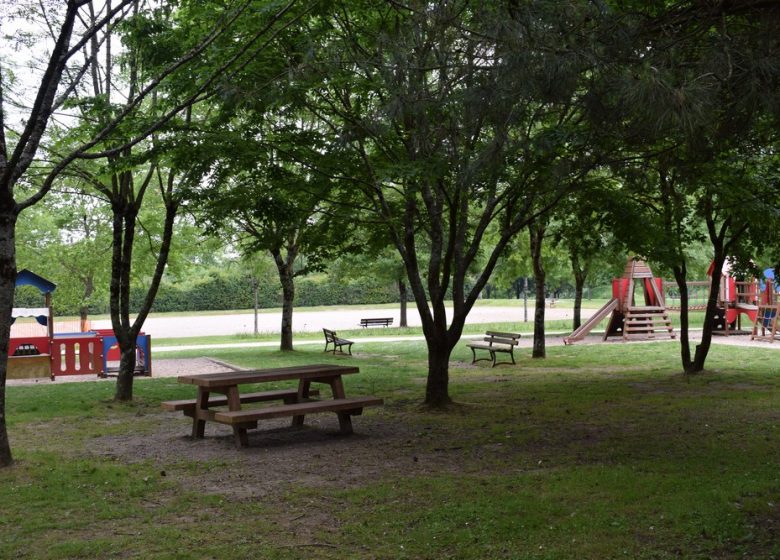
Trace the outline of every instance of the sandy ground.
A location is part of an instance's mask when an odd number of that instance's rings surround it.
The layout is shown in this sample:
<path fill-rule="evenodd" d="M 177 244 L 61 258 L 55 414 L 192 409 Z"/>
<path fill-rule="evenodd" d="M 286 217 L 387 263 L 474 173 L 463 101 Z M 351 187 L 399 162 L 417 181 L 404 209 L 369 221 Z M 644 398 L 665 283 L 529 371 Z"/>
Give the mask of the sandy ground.
<path fill-rule="evenodd" d="M 180 338 L 188 337 L 245 334 L 254 333 L 254 313 L 238 313 L 233 314 L 178 317 L 149 317 L 144 324 L 144 332 L 155 338 Z M 396 326 L 400 318 L 398 309 L 369 309 L 355 310 L 297 311 L 293 313 L 293 332 L 317 332 L 324 328 L 335 330 L 359 328 L 360 319 L 372 317 L 392 317 Z M 472 309 L 467 322 L 471 324 L 520 321 L 524 320 L 524 311 L 522 307 L 498 307 L 477 305 Z M 263 312 L 258 314 L 258 332 L 263 333 L 280 332 L 281 312 Z M 569 308 L 552 307 L 545 310 L 547 320 L 572 319 L 573 311 Z M 408 326 L 421 326 L 421 320 L 414 305 L 409 305 L 408 310 Z M 111 328 L 110 320 L 93 321 L 93 328 Z M 528 320 L 533 322 L 534 306 L 528 306 Z M 590 309 L 582 311 L 583 319 L 589 317 L 595 310 Z"/>

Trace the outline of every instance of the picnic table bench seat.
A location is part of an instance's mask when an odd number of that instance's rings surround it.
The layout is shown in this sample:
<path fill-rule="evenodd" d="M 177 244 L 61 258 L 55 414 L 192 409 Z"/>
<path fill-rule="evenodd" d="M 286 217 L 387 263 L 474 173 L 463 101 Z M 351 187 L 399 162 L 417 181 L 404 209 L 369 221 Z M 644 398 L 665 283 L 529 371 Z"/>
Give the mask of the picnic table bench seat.
<path fill-rule="evenodd" d="M 364 318 L 360 319 L 360 326 L 364 328 L 371 326 L 382 326 L 387 327 L 393 324 L 393 317 L 386 317 L 384 318 Z"/>
<path fill-rule="evenodd" d="M 233 411 L 216 411 L 213 415 L 214 421 L 232 426 L 240 429 L 236 432 L 237 444 L 241 447 L 245 447 L 249 444 L 246 429 L 255 429 L 259 420 L 286 417 L 293 417 L 293 425 L 302 427 L 305 414 L 325 412 L 337 412 L 340 430 L 344 435 L 353 433 L 351 416 L 361 415 L 364 407 L 383 405 L 383 399 L 374 397 L 352 397 L 321 400 L 316 400 L 251 409 L 244 409 Z"/>
<path fill-rule="evenodd" d="M 347 346 L 349 355 L 351 355 L 351 347 L 355 342 L 346 339 L 340 338 L 335 331 L 323 328 L 326 344 L 324 352 L 329 352 L 329 345 L 333 345 L 332 351 L 335 356 L 337 350 L 342 353 L 344 353 L 342 347 Z"/>
<path fill-rule="evenodd" d="M 297 389 L 284 389 L 280 390 L 273 390 L 258 392 L 245 393 L 240 395 L 240 402 L 242 404 L 281 400 L 288 404 L 296 402 L 298 397 Z M 165 401 L 161 403 L 163 409 L 169 411 L 182 411 L 185 416 L 194 416 L 197 399 L 185 399 L 179 400 Z M 208 402 L 208 407 L 224 406 L 228 406 L 228 398 L 224 395 L 210 395 Z M 309 396 L 315 396 L 319 395 L 319 391 L 315 389 L 309 391 Z"/>
<path fill-rule="evenodd" d="M 486 331 L 485 336 L 481 341 L 476 341 L 470 342 L 466 345 L 471 349 L 473 358 L 472 364 L 482 360 L 492 361 L 492 367 L 501 364 L 515 364 L 513 353 L 514 349 L 519 343 L 520 334 L 494 331 Z M 497 353 L 508 353 L 512 361 L 497 362 Z M 489 354 L 489 358 L 477 358 L 476 350 L 486 350 Z"/>

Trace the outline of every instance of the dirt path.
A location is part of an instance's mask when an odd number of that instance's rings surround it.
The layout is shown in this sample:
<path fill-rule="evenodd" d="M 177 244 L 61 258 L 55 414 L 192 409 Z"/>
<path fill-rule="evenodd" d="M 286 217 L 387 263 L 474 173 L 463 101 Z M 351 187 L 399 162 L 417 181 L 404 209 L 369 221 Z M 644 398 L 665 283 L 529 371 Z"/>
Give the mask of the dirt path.
<path fill-rule="evenodd" d="M 235 313 L 220 315 L 209 315 L 182 317 L 169 316 L 161 317 L 149 316 L 144 325 L 144 332 L 155 338 L 183 338 L 187 337 L 244 334 L 254 333 L 254 313 Z M 293 332 L 319 332 L 323 328 L 339 330 L 358 328 L 361 318 L 374 317 L 392 317 L 397 326 L 400 316 L 398 309 L 335 309 L 319 311 L 296 311 L 293 315 Z M 520 306 L 510 306 L 500 307 L 475 305 L 467 320 L 468 325 L 495 322 L 517 322 L 524 320 L 524 309 Z M 258 314 L 258 331 L 262 333 L 280 332 L 281 312 L 263 312 Z M 546 316 L 548 320 L 571 319 L 573 315 L 572 309 L 563 307 L 546 308 Z M 408 326 L 421 326 L 421 319 L 414 306 L 408 306 Z M 110 328 L 110 320 L 93 321 L 93 328 Z M 534 306 L 528 306 L 528 320 L 533 322 Z M 590 316 L 595 310 L 590 309 L 582 311 L 584 319 Z"/>

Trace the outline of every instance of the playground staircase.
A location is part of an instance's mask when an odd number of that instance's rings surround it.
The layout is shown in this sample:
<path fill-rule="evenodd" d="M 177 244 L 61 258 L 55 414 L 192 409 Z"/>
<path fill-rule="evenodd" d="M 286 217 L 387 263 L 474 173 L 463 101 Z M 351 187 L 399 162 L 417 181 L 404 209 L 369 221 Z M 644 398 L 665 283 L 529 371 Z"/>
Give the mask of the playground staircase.
<path fill-rule="evenodd" d="M 661 337 L 674 339 L 675 335 L 668 313 L 664 305 L 664 298 L 650 268 L 644 261 L 636 259 L 629 259 L 626 265 L 624 277 L 628 279 L 627 289 L 623 295 L 622 307 L 625 311 L 624 316 L 622 334 L 624 340 L 639 340 L 652 339 Z M 645 296 L 645 306 L 637 306 L 634 301 L 634 286 L 637 281 L 641 283 Z"/>
<path fill-rule="evenodd" d="M 675 334 L 668 314 L 663 307 L 651 307 L 629 307 L 625 315 L 623 329 L 623 338 L 626 340 L 639 340 L 659 338 L 661 337 L 675 339 Z"/>

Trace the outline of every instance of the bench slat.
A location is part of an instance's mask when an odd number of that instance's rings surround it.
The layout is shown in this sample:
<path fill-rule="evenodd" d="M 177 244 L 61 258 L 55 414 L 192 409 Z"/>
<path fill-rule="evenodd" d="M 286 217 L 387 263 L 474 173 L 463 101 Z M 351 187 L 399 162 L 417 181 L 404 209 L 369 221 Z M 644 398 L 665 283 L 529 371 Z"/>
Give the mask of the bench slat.
<path fill-rule="evenodd" d="M 468 347 L 473 348 L 498 351 L 501 352 L 511 352 L 514 346 L 510 345 L 503 345 L 491 344 L 487 342 L 475 342 L 467 344 Z"/>
<path fill-rule="evenodd" d="M 250 409 L 235 411 L 221 411 L 215 413 L 214 420 L 225 424 L 236 425 L 255 422 L 259 420 L 290 416 L 298 416 L 313 413 L 331 411 L 335 412 L 361 409 L 366 406 L 375 406 L 383 404 L 383 399 L 375 397 L 352 397 L 354 398 L 336 399 L 290 404 L 254 409 Z"/>
<path fill-rule="evenodd" d="M 360 319 L 360 326 L 365 327 L 374 325 L 378 325 L 389 326 L 393 324 L 393 317 L 388 317 L 386 318 L 366 318 Z"/>
<path fill-rule="evenodd" d="M 521 334 L 517 333 L 502 332 L 494 331 L 486 331 L 486 335 L 494 337 L 513 339 L 517 339 L 521 338 Z"/>
<path fill-rule="evenodd" d="M 297 398 L 297 389 L 284 389 L 282 390 L 275 390 L 242 394 L 240 397 L 240 403 L 250 403 L 277 400 L 282 400 L 288 398 Z M 195 408 L 196 404 L 196 399 L 186 399 L 184 400 L 163 401 L 161 404 L 162 408 L 169 411 L 181 411 Z M 213 396 L 209 398 L 209 407 L 220 406 L 225 406 L 229 403 L 226 396 L 220 395 L 218 396 Z M 318 390 L 310 390 L 308 395 L 312 396 L 320 394 Z"/>

